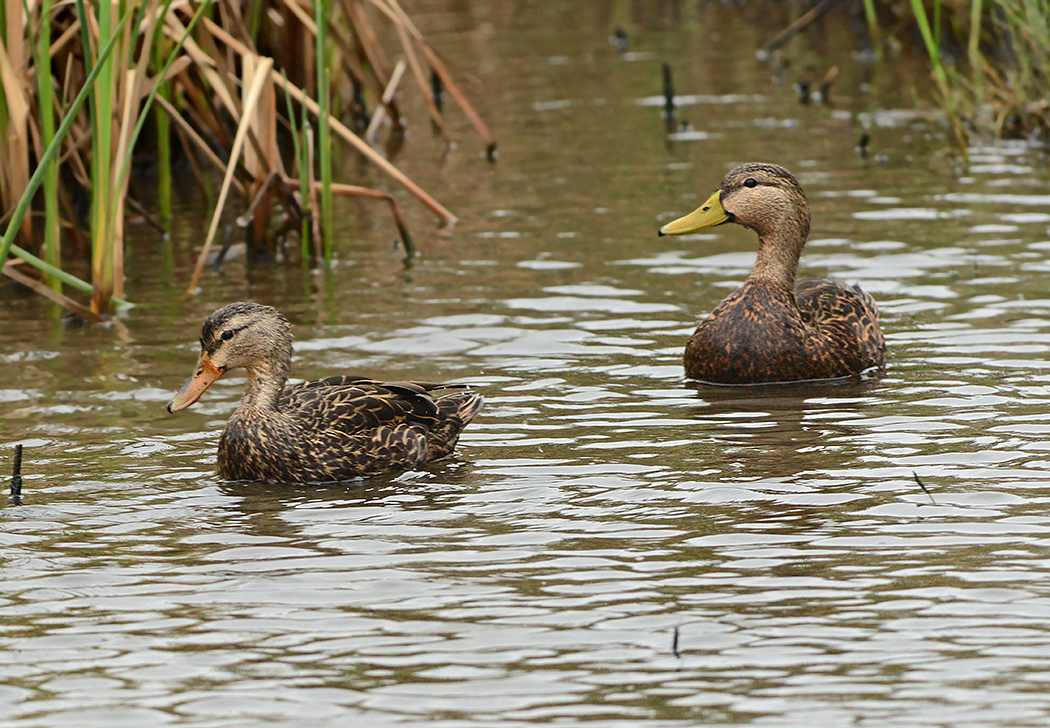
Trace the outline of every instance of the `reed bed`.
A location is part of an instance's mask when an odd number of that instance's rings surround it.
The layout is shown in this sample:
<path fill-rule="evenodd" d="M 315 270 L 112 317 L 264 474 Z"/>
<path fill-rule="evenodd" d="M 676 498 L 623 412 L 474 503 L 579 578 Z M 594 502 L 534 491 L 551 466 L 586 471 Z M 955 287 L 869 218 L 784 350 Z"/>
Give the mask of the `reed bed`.
<path fill-rule="evenodd" d="M 436 51 L 429 45 L 396 0 L 159 0 L 72 2 L 6 0 L 0 4 L 0 83 L 0 133 L 5 143 L 0 158 L 0 202 L 5 230 L 0 246 L 2 273 L 95 323 L 124 301 L 125 209 L 132 207 L 162 222 L 171 216 L 172 139 L 178 139 L 203 189 L 213 174 L 223 176 L 208 232 L 187 290 L 196 290 L 222 215 L 234 191 L 245 212 L 238 217 L 252 245 L 274 249 L 275 231 L 297 230 L 303 240 L 293 251 L 305 264 L 333 259 L 332 196 L 349 195 L 387 202 L 409 256 L 415 251 L 399 205 L 391 193 L 338 183 L 333 177 L 331 136 L 352 147 L 446 225 L 456 217 L 345 123 L 368 129 L 373 143 L 381 119 L 386 119 L 391 135 L 404 132 L 395 93 L 406 67 L 410 68 L 436 131 L 448 140 L 442 110 L 431 94 L 438 86 L 449 93 L 492 153 L 495 145 L 489 131 Z M 148 213 L 128 192 L 132 164 L 145 155 L 157 161 L 159 214 Z M 146 144 L 141 133 L 150 119 L 155 132 Z M 293 154 L 282 154 L 281 137 L 290 138 Z M 86 281 L 68 271 L 90 271 Z M 86 216 L 77 203 L 91 200 Z"/>
<path fill-rule="evenodd" d="M 893 0 L 886 2 L 863 1 L 876 48 L 881 49 L 883 41 L 894 33 L 902 37 L 911 26 L 918 30 L 949 121 L 960 146 L 964 150 L 971 135 L 991 135 L 1010 138 L 1025 138 L 1044 143 L 1050 139 L 1050 101 L 1047 96 L 1050 83 L 1050 0 Z"/>

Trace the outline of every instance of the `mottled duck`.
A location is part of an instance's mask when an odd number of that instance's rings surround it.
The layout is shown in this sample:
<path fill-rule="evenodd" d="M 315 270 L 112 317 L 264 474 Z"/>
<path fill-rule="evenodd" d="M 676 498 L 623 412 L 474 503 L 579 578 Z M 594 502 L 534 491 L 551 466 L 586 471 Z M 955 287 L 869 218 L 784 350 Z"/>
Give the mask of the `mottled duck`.
<path fill-rule="evenodd" d="M 483 397 L 472 391 L 455 391 L 436 398 L 431 391 L 458 387 L 431 383 L 385 382 L 340 375 L 286 387 L 292 355 L 292 335 L 289 321 L 274 308 L 240 301 L 215 311 L 204 321 L 200 339 L 201 351 L 193 376 L 166 407 L 170 413 L 190 407 L 224 372 L 241 367 L 248 371 L 248 383 L 241 400 L 220 437 L 217 456 L 220 476 L 229 480 L 263 480 L 287 482 L 331 482 L 407 470 L 451 455 L 462 430 L 480 411 Z"/>
<path fill-rule="evenodd" d="M 718 384 L 752 384 L 855 377 L 870 369 L 884 367 L 885 344 L 874 299 L 859 288 L 830 279 L 796 279 L 799 257 L 810 230 L 809 208 L 800 184 L 786 169 L 772 164 L 749 163 L 736 167 L 725 176 L 719 189 L 695 211 L 660 228 L 659 235 L 684 235 L 733 221 L 755 231 L 760 238 L 756 263 L 745 284 L 723 300 L 698 327 L 687 344 L 684 358 L 685 374 L 691 379 Z"/>

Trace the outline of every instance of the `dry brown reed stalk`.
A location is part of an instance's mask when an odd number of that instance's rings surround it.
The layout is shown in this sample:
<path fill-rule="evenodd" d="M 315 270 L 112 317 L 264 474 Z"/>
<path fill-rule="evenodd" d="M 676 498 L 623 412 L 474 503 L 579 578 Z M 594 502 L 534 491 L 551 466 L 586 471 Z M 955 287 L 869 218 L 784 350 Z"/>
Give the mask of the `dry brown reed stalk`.
<path fill-rule="evenodd" d="M 456 217 L 353 132 L 338 120 L 330 116 L 328 121 L 332 130 L 395 181 L 399 183 L 446 224 L 451 224 L 456 221 Z M 296 85 L 282 78 L 279 72 L 272 71 L 274 82 L 286 86 L 289 95 L 296 101 L 305 105 L 311 114 L 316 115 L 320 112 L 317 102 Z M 203 26 L 219 40 L 241 53 L 248 53 L 247 47 L 210 20 L 204 19 Z"/>
<path fill-rule="evenodd" d="M 194 293 L 198 286 L 200 277 L 216 232 L 237 165 L 237 161 L 243 148 L 250 128 L 251 116 L 263 93 L 263 88 L 270 84 L 270 72 L 273 66 L 273 59 L 266 58 L 260 60 L 253 75 L 252 84 L 245 97 L 244 108 L 245 112 L 238 127 L 224 179 L 204 244 L 198 258 L 187 292 Z"/>
<path fill-rule="evenodd" d="M 277 140 L 276 96 L 273 83 L 264 78 L 259 99 L 248 119 L 251 143 L 245 151 L 244 166 L 253 181 L 249 188 L 249 196 L 253 198 L 252 241 L 257 245 L 263 238 L 272 213 L 272 197 L 269 193 L 271 179 L 282 167 Z M 251 88 L 258 73 L 266 73 L 263 69 L 264 64 L 254 53 L 242 57 L 242 88 Z"/>
<path fill-rule="evenodd" d="M 372 117 L 364 136 L 365 140 L 373 144 L 379 127 L 386 116 L 386 110 L 391 102 L 406 68 L 406 64 L 404 59 L 400 59 L 397 63 L 390 80 L 383 92 L 381 98 L 381 104 Z"/>
<path fill-rule="evenodd" d="M 2 131 L 4 149 L 0 157 L 0 197 L 4 202 L 5 210 L 11 209 L 26 189 L 30 178 L 29 163 L 30 138 L 28 120 L 31 105 L 25 91 L 29 86 L 26 41 L 23 24 L 16 21 L 23 17 L 21 3 L 14 0 L 5 0 L 8 21 L 5 42 L 0 45 L 0 74 L 6 106 Z M 22 221 L 22 233 L 27 239 L 31 233 L 31 221 L 28 217 Z"/>
<path fill-rule="evenodd" d="M 395 0 L 370 0 L 370 2 L 385 13 L 398 24 L 399 31 L 403 27 L 412 40 L 418 45 L 424 57 L 441 79 L 444 86 L 487 145 L 487 151 L 490 158 L 495 149 L 495 142 L 487 126 L 473 107 L 450 73 L 446 65 L 440 58 L 437 53 L 425 40 L 422 34 Z M 431 99 L 426 77 L 416 77 L 425 98 Z"/>
<path fill-rule="evenodd" d="M 52 289 L 37 279 L 23 271 L 24 265 L 22 261 L 10 260 L 2 268 L 3 274 L 20 284 L 50 299 L 59 305 L 76 314 L 89 323 L 96 324 L 102 323 L 106 320 L 100 315 L 69 297 Z"/>
<path fill-rule="evenodd" d="M 396 133 L 402 122 L 394 94 L 405 71 L 411 69 L 437 128 L 447 140 L 444 122 L 428 91 L 427 72 L 438 77 L 491 148 L 491 136 L 436 53 L 395 0 L 338 0 L 325 26 L 332 58 L 318 58 L 312 40 L 318 33 L 310 0 L 266 0 L 262 13 L 247 21 L 245 0 L 220 0 L 192 33 L 187 30 L 211 0 L 143 0 L 124 5 L 111 0 L 55 2 L 47 38 L 40 37 L 43 56 L 30 54 L 43 2 L 2 0 L 5 32 L 0 48 L 0 224 L 16 207 L 43 149 L 33 65 L 43 57 L 51 64 L 54 114 L 63 120 L 61 150 L 55 158 L 62 171 L 55 195 L 60 201 L 66 238 L 76 243 L 62 259 L 73 263 L 85 253 L 73 194 L 80 185 L 92 203 L 91 286 L 60 270 L 62 281 L 80 292 L 91 290 L 91 321 L 111 310 L 113 301 L 124 298 L 125 207 L 140 207 L 129 195 L 130 168 L 147 106 L 153 99 L 172 121 L 202 190 L 208 185 L 198 161 L 200 156 L 224 177 L 205 246 L 197 262 L 190 288 L 195 289 L 231 186 L 249 201 L 255 238 L 263 237 L 279 204 L 294 222 L 318 210 L 289 187 L 288 181 L 302 175 L 310 180 L 306 196 L 314 198 L 318 184 L 309 168 L 286 173 L 277 141 L 279 118 L 274 96 L 278 84 L 315 118 L 448 225 L 456 217 L 333 115 L 321 120 L 313 90 L 316 63 L 331 63 L 344 110 L 352 95 L 356 113 L 372 116 L 371 139 L 386 116 Z M 35 283 L 45 263 L 28 251 L 40 247 L 29 215 L 18 220 L 18 246 L 9 238 L 3 245 L 30 264 L 3 270 Z M 333 193 L 385 200 L 410 252 L 411 242 L 400 206 L 389 192 L 332 183 Z M 92 102 L 64 118 L 93 64 L 100 67 Z M 384 22 L 402 57 L 392 65 L 376 27 Z M 51 299 L 82 316 L 88 307 L 61 293 Z M 283 81 L 273 69 L 275 57 L 296 78 L 306 80 L 298 85 Z M 96 57 L 113 35 L 111 59 L 100 66 Z M 172 85 L 169 99 L 154 94 L 161 82 Z M 313 159 L 313 140 L 302 157 Z M 316 217 L 309 237 L 319 233 Z M 371 96 L 366 110 L 362 92 Z M 154 67 L 167 58 L 165 69 Z"/>

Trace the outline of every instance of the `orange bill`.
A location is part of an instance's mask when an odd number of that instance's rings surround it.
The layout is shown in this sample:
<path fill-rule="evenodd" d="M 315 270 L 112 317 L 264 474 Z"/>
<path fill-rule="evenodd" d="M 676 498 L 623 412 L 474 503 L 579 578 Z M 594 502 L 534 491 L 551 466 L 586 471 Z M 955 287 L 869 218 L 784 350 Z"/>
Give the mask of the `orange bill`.
<path fill-rule="evenodd" d="M 167 410 L 172 413 L 182 410 L 194 404 L 207 389 L 223 374 L 224 370 L 214 366 L 206 352 L 202 352 L 199 357 L 194 374 L 190 379 L 167 405 Z"/>

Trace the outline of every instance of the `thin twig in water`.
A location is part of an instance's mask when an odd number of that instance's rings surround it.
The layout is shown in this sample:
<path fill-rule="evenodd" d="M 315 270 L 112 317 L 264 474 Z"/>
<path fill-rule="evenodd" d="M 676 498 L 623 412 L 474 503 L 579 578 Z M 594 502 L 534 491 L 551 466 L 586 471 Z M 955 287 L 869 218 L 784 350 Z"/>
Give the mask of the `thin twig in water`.
<path fill-rule="evenodd" d="M 921 480 L 915 471 L 913 471 L 913 476 L 916 482 L 920 487 L 930 498 L 932 505 L 937 505 L 932 495 L 925 485 Z"/>
<path fill-rule="evenodd" d="M 791 25 L 782 31 L 764 46 L 756 52 L 756 57 L 763 61 L 767 59 L 771 53 L 780 47 L 799 31 L 821 17 L 836 5 L 841 0 L 824 0 L 820 4 L 814 7 Z"/>
<path fill-rule="evenodd" d="M 142 216 L 143 220 L 149 225 L 162 234 L 167 234 L 167 230 L 161 224 L 154 215 L 139 202 L 129 196 L 124 199 L 129 206 Z"/>
<path fill-rule="evenodd" d="M 678 649 L 679 635 L 679 629 L 676 625 L 673 630 L 672 645 L 672 653 L 676 658 L 680 658 L 680 654 Z"/>
<path fill-rule="evenodd" d="M 674 119 L 676 112 L 676 108 L 674 98 L 675 94 L 674 91 L 671 65 L 665 62 L 662 67 L 663 73 L 663 82 L 664 104 L 665 117 L 669 122 Z"/>

